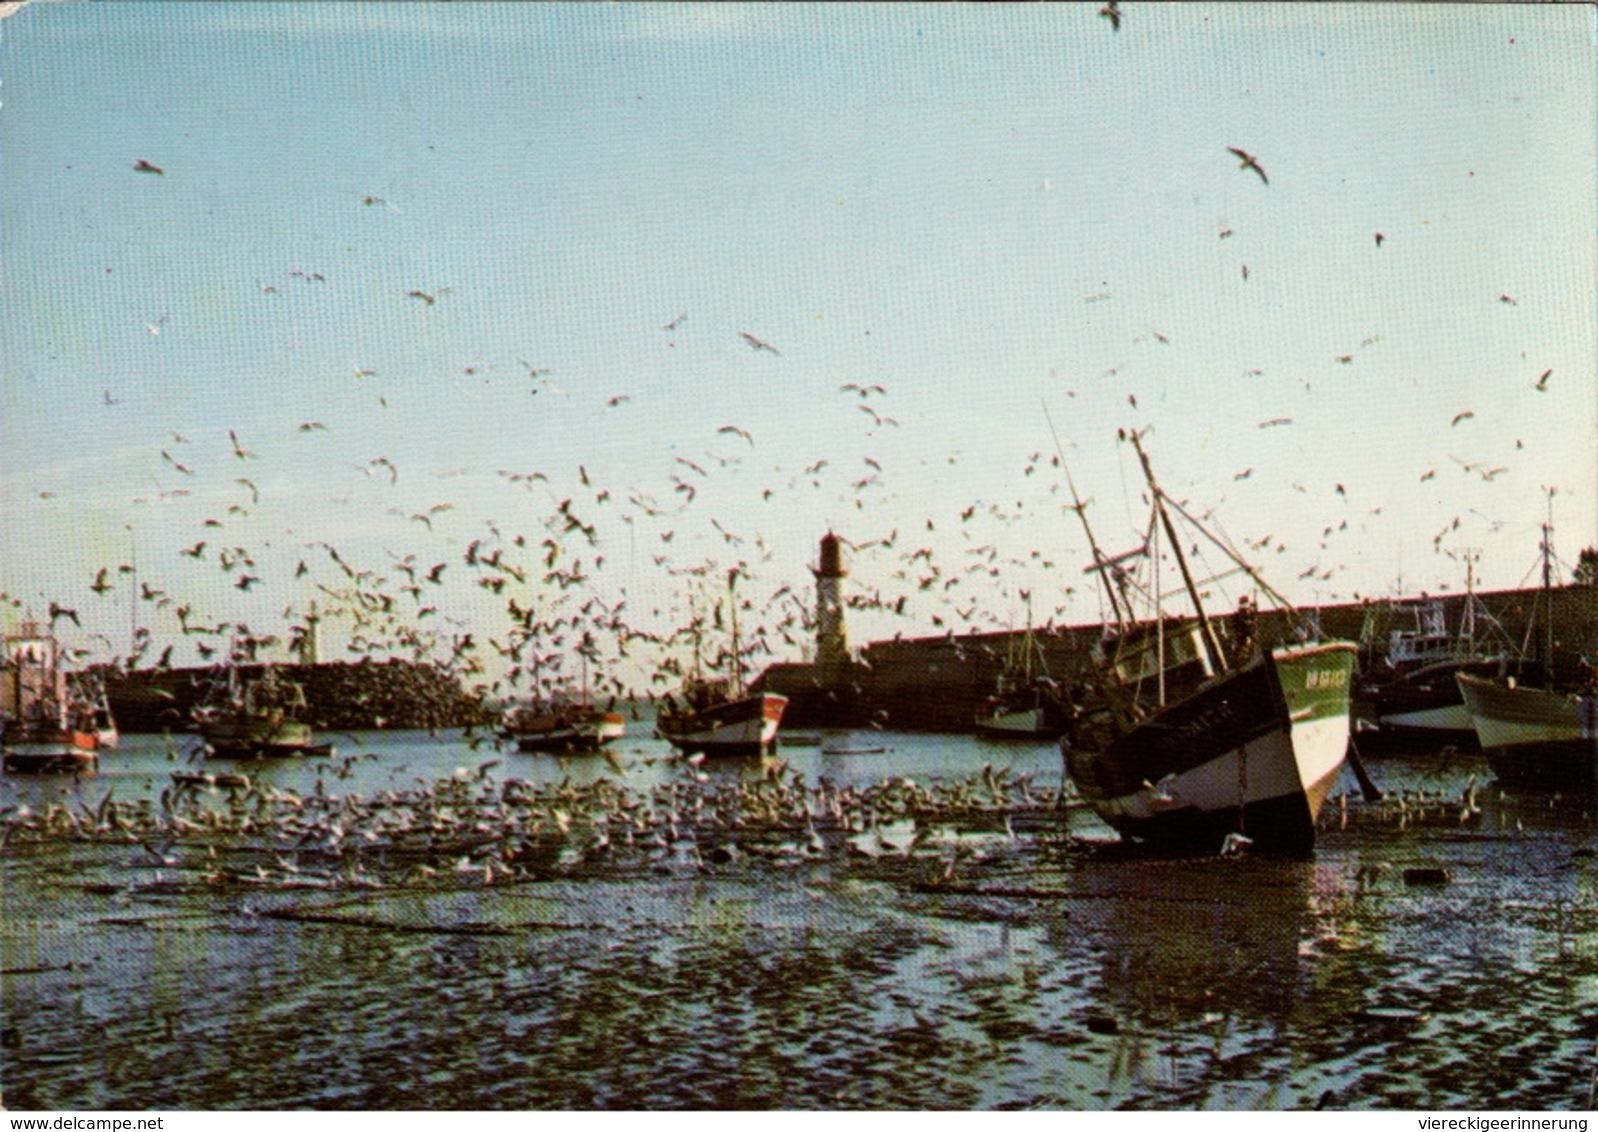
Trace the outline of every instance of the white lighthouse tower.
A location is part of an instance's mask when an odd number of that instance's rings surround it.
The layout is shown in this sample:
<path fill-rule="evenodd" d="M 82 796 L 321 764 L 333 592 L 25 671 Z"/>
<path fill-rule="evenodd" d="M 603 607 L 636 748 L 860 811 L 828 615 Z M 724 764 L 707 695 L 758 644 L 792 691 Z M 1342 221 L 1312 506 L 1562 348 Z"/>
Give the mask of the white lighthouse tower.
<path fill-rule="evenodd" d="M 819 567 L 813 571 L 817 585 L 817 642 L 816 673 L 817 683 L 824 689 L 839 689 L 846 683 L 849 675 L 850 661 L 844 615 L 843 580 L 847 575 L 842 556 L 841 539 L 831 531 L 821 538 Z"/>

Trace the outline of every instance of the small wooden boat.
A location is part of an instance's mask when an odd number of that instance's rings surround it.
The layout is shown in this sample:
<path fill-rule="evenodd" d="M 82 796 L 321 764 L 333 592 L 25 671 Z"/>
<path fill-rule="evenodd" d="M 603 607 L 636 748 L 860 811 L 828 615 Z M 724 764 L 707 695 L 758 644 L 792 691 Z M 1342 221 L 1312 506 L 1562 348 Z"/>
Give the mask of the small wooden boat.
<path fill-rule="evenodd" d="M 0 681 L 0 747 L 3 751 L 3 766 L 6 773 L 92 773 L 97 769 L 99 746 L 91 714 L 86 711 L 81 700 L 71 694 L 63 669 L 61 647 L 52 634 L 34 622 L 25 622 L 17 635 L 7 637 L 3 677 Z"/>

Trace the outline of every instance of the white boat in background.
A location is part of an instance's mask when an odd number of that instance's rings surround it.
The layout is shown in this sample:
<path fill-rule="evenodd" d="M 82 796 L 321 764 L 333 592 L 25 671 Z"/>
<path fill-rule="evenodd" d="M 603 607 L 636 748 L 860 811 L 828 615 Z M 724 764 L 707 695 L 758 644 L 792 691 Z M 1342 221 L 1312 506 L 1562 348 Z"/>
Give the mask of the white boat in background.
<path fill-rule="evenodd" d="M 329 756 L 333 749 L 331 744 L 315 744 L 313 727 L 299 717 L 307 708 L 302 686 L 280 677 L 270 664 L 257 678 L 241 684 L 235 664 L 228 664 L 226 685 L 219 698 L 193 709 L 193 719 L 211 758 L 243 758 Z"/>
<path fill-rule="evenodd" d="M 1598 784 L 1598 669 L 1584 662 L 1572 667 L 1556 663 L 1552 610 L 1552 493 L 1549 489 L 1550 516 L 1541 529 L 1542 593 L 1528 626 L 1528 641 L 1535 634 L 1535 656 L 1519 672 L 1491 678 L 1465 671 L 1456 674 L 1457 685 L 1470 714 L 1478 742 L 1496 777 L 1507 787 L 1588 791 Z"/>
<path fill-rule="evenodd" d="M 522 753 L 569 753 L 597 751 L 625 735 L 625 718 L 621 713 L 601 709 L 585 698 L 565 699 L 557 697 L 550 700 L 517 704 L 508 707 L 501 718 L 500 738 L 515 744 Z"/>
<path fill-rule="evenodd" d="M 1183 848 L 1214 851 L 1239 834 L 1260 850 L 1304 854 L 1313 849 L 1318 813 L 1338 778 L 1349 749 L 1351 684 L 1358 648 L 1351 642 L 1301 643 L 1262 647 L 1255 641 L 1255 607 L 1244 598 L 1226 633 L 1205 611 L 1169 512 L 1176 511 L 1280 606 L 1291 609 L 1232 548 L 1199 525 L 1160 489 L 1136 433 L 1129 435 L 1143 467 L 1154 509 L 1147 542 L 1131 554 L 1106 559 L 1088 529 L 1097 571 L 1105 585 L 1120 626 L 1101 650 L 1099 704 L 1062 739 L 1068 773 L 1083 797 L 1106 823 L 1124 836 Z M 1157 568 L 1162 532 L 1192 603 L 1194 617 L 1171 626 L 1156 602 L 1153 622 L 1132 620 L 1133 589 L 1125 564 L 1138 556 Z M 1140 592 L 1158 596 L 1158 578 Z"/>
<path fill-rule="evenodd" d="M 1506 786 L 1588 791 L 1598 784 L 1598 689 L 1581 693 L 1518 685 L 1514 678 L 1492 679 L 1461 672 L 1455 677 L 1473 721 L 1480 746 L 1496 777 Z"/>
<path fill-rule="evenodd" d="M 1029 614 L 1027 628 L 1022 637 L 1008 641 L 1005 664 L 996 681 L 994 692 L 982 702 L 974 720 L 975 731 L 981 736 L 992 739 L 1057 739 L 1065 729 L 1068 713 L 1059 684 L 1049 676 L 1041 647 L 1034 635 Z"/>
<path fill-rule="evenodd" d="M 540 681 L 536 664 L 533 671 L 535 691 L 530 699 L 507 705 L 501 715 L 499 738 L 515 744 L 522 753 L 594 753 L 625 735 L 626 725 L 624 716 L 615 710 L 615 697 L 605 709 L 595 705 L 590 688 L 589 666 L 595 650 L 592 636 L 585 632 L 576 651 L 581 667 L 575 688 L 559 682 L 547 687 Z"/>

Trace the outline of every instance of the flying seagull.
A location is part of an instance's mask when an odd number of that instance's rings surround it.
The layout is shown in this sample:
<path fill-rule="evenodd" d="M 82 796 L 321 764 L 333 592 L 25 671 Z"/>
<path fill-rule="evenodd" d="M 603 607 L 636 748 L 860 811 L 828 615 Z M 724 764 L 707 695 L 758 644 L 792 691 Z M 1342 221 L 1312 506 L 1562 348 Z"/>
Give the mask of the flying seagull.
<path fill-rule="evenodd" d="M 780 352 L 772 345 L 758 338 L 747 332 L 740 332 L 740 336 L 756 351 L 764 350 L 780 356 Z"/>
<path fill-rule="evenodd" d="M 1240 159 L 1239 169 L 1252 169 L 1260 178 L 1264 184 L 1269 184 L 1267 175 L 1254 156 L 1237 147 L 1228 147 L 1228 151 Z"/>

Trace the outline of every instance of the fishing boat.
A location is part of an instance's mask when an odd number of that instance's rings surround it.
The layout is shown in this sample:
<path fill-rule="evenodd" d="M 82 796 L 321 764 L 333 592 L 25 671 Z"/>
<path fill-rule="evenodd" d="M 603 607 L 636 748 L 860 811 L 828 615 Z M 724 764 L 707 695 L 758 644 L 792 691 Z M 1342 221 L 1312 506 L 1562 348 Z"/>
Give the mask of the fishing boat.
<path fill-rule="evenodd" d="M 702 753 L 707 756 L 760 756 L 774 750 L 783 713 L 789 701 L 785 695 L 769 692 L 749 693 L 743 678 L 743 661 L 739 641 L 736 599 L 733 593 L 738 571 L 732 570 L 728 578 L 731 645 L 723 658 L 731 670 L 730 676 L 705 675 L 701 661 L 701 637 L 699 619 L 695 616 L 693 632 L 694 650 L 693 667 L 682 688 L 681 699 L 668 695 L 656 723 L 657 733 L 682 754 Z M 715 618 L 718 628 L 721 621 L 719 604 Z"/>
<path fill-rule="evenodd" d="M 502 714 L 499 736 L 525 753 L 565 753 L 594 752 L 625 735 L 625 719 L 621 713 L 601 709 L 585 697 L 567 698 L 557 696 L 550 699 L 511 705 Z"/>
<path fill-rule="evenodd" d="M 976 732 L 982 737 L 992 739 L 1057 739 L 1065 729 L 1068 711 L 1059 684 L 1050 677 L 1040 643 L 1035 639 L 1029 610 L 1027 629 L 1020 638 L 1011 637 L 1007 645 L 1005 664 L 996 680 L 994 692 L 982 702 L 974 722 Z"/>
<path fill-rule="evenodd" d="M 1598 686 L 1584 693 L 1521 685 L 1512 675 L 1497 680 L 1462 672 L 1456 677 L 1463 699 L 1470 712 L 1482 750 L 1497 779 L 1506 786 L 1537 789 L 1590 790 L 1598 783 Z"/>
<path fill-rule="evenodd" d="M 1215 850 L 1237 834 L 1262 851 L 1306 854 L 1313 848 L 1317 816 L 1340 773 L 1349 749 L 1351 685 L 1358 647 L 1351 641 L 1295 642 L 1266 647 L 1256 641 L 1256 609 L 1247 599 L 1224 627 L 1207 613 L 1172 518 L 1173 511 L 1224 553 L 1233 567 L 1209 582 L 1240 571 L 1291 617 L 1292 609 L 1229 544 L 1207 530 L 1161 490 L 1136 432 L 1129 434 L 1149 487 L 1153 513 L 1143 545 L 1128 554 L 1106 558 L 1088 529 L 1094 564 L 1116 613 L 1116 627 L 1101 645 L 1096 699 L 1061 740 L 1068 772 L 1085 801 L 1120 835 L 1172 847 Z M 1160 607 L 1159 544 L 1162 535 L 1178 567 L 1194 613 L 1173 623 Z M 1150 568 L 1151 584 L 1136 586 L 1127 564 L 1140 557 Z M 1133 617 L 1139 597 L 1156 605 L 1152 622 Z M 1073 507 L 1087 526 L 1082 502 Z"/>
<path fill-rule="evenodd" d="M 268 665 L 260 675 L 245 684 L 240 681 L 236 665 L 229 665 L 225 693 L 215 701 L 197 706 L 191 713 L 209 756 L 219 758 L 302 757 L 331 755 L 332 744 L 315 744 L 312 725 L 299 718 L 307 706 L 300 684 L 281 678 L 274 667 Z"/>
<path fill-rule="evenodd" d="M 1528 664 L 1494 678 L 1462 671 L 1455 677 L 1483 752 L 1497 779 L 1506 786 L 1538 789 L 1589 790 L 1598 784 L 1598 670 L 1587 664 L 1561 665 L 1556 663 L 1551 600 L 1553 567 L 1551 514 L 1544 526 L 1541 546 L 1542 590 L 1528 626 L 1528 635 L 1537 641 Z"/>
<path fill-rule="evenodd" d="M 683 754 L 701 752 L 707 755 L 749 756 L 765 754 L 774 748 L 787 697 L 769 692 L 744 694 L 733 680 L 692 678 L 684 687 L 682 704 L 670 699 L 657 721 L 658 734 Z"/>
<path fill-rule="evenodd" d="M 91 716 L 85 711 L 81 700 L 71 694 L 62 664 L 62 649 L 53 635 L 34 622 L 24 622 L 18 634 L 6 637 L 3 678 L 0 682 L 0 746 L 3 750 L 3 767 L 7 773 L 53 772 L 92 773 L 97 769 L 99 745 Z"/>
<path fill-rule="evenodd" d="M 1467 559 L 1466 596 L 1458 631 L 1449 630 L 1444 603 L 1435 597 L 1397 604 L 1390 612 L 1411 622 L 1390 629 L 1385 655 L 1378 657 L 1362 647 L 1362 675 L 1355 688 L 1356 713 L 1361 721 L 1356 739 L 1367 752 L 1390 749 L 1431 748 L 1476 749 L 1478 742 L 1471 716 L 1455 678 L 1461 672 L 1484 677 L 1498 673 L 1507 663 L 1509 641 L 1500 624 L 1480 604 L 1474 593 L 1473 559 Z M 1499 639 L 1496 650 L 1481 634 L 1483 627 Z M 1367 629 L 1361 641 L 1368 642 L 1373 611 L 1367 614 Z"/>

